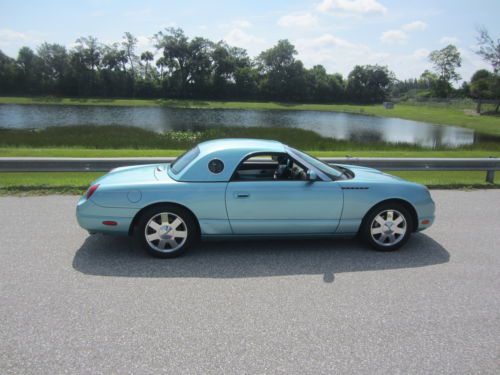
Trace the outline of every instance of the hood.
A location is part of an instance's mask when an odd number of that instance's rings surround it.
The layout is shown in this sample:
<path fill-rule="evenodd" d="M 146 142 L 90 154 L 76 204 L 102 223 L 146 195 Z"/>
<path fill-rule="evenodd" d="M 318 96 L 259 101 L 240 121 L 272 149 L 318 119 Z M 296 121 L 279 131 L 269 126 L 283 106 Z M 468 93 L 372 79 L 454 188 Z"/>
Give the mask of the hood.
<path fill-rule="evenodd" d="M 350 170 L 354 173 L 354 180 L 372 181 L 376 181 L 380 182 L 387 181 L 407 181 L 401 178 L 384 172 L 373 168 L 366 167 L 355 165 L 351 165 L 337 164 L 341 167 L 346 168 Z"/>

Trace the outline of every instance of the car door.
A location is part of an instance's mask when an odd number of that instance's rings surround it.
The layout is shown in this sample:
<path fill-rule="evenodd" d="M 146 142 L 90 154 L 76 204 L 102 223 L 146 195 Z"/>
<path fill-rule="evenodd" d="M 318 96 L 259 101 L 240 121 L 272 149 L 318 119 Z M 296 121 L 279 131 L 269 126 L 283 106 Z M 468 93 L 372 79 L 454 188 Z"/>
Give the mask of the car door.
<path fill-rule="evenodd" d="M 343 205 L 343 193 L 337 182 L 331 181 L 267 180 L 269 181 L 232 181 L 228 183 L 226 191 L 226 205 L 231 227 L 234 234 L 327 234 L 335 232 L 341 216 Z"/>

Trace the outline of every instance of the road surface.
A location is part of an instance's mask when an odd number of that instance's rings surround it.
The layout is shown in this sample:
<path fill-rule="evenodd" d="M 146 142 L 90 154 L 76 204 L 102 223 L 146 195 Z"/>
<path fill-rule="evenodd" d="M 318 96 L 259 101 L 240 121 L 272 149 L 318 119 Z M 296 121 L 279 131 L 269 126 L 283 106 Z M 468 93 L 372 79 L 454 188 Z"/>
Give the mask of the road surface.
<path fill-rule="evenodd" d="M 118 373 L 227 374 L 253 373 L 286 374 L 322 374 L 345 373 L 385 374 L 396 373 L 427 374 L 500 373 L 500 190 L 478 191 L 432 191 L 437 207 L 437 221 L 429 231 L 414 236 L 405 248 L 395 253 L 375 253 L 353 240 L 234 242 L 204 243 L 181 258 L 170 260 L 153 259 L 144 254 L 137 243 L 126 237 L 90 236 L 77 225 L 73 214 L 77 196 L 0 197 L 0 374 Z"/>

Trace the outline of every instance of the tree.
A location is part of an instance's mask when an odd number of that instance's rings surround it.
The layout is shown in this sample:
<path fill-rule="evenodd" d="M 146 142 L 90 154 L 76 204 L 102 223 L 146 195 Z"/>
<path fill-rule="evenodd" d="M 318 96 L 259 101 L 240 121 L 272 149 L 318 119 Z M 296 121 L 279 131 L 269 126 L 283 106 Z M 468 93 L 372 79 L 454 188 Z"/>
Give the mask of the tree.
<path fill-rule="evenodd" d="M 101 55 L 101 49 L 99 44 L 97 38 L 91 36 L 86 37 L 77 38 L 76 42 L 77 44 L 75 48 L 77 52 L 81 54 L 84 63 L 88 69 L 93 70 L 99 68 Z"/>
<path fill-rule="evenodd" d="M 236 71 L 243 68 L 250 67 L 250 60 L 245 49 L 230 46 L 222 40 L 213 46 L 212 55 L 211 53 L 213 76 L 213 93 L 218 96 L 228 96 L 229 94 L 228 90 L 233 89 L 236 81 Z"/>
<path fill-rule="evenodd" d="M 493 78 L 492 86 L 491 91 L 492 89 L 492 96 L 497 102 L 496 109 L 495 107 L 495 112 L 498 113 L 500 108 L 500 76 L 497 74 L 495 74 Z"/>
<path fill-rule="evenodd" d="M 429 56 L 430 61 L 433 63 L 435 70 L 439 76 L 440 79 L 449 83 L 452 80 L 456 81 L 460 80 L 460 76 L 455 70 L 460 67 L 462 62 L 459 50 L 455 46 L 450 44 L 442 49 L 438 50 L 432 51 Z"/>
<path fill-rule="evenodd" d="M 296 61 L 294 56 L 298 53 L 295 48 L 289 41 L 285 39 L 286 40 L 279 40 L 276 46 L 262 52 L 257 58 L 261 65 L 262 69 L 266 72 L 278 72 L 286 70 L 289 67 Z"/>
<path fill-rule="evenodd" d="M 485 69 L 482 69 L 475 72 L 471 79 L 470 88 L 470 92 L 471 96 L 477 99 L 477 103 L 476 112 L 479 113 L 481 112 L 481 108 L 482 100 L 487 99 L 491 99 L 493 96 L 492 90 L 494 82 L 494 75 Z"/>
<path fill-rule="evenodd" d="M 13 93 L 15 91 L 16 83 L 16 61 L 5 54 L 0 50 L 0 94 L 4 95 Z"/>
<path fill-rule="evenodd" d="M 18 81 L 22 91 L 30 95 L 40 93 L 41 89 L 41 69 L 42 65 L 40 59 L 30 47 L 23 47 L 18 51 L 17 63 L 19 75 Z"/>
<path fill-rule="evenodd" d="M 156 65 L 159 70 L 160 68 L 160 80 L 163 80 L 164 78 L 164 69 L 167 65 L 167 63 L 165 59 L 165 57 L 161 57 L 156 61 Z"/>
<path fill-rule="evenodd" d="M 110 71 L 121 71 L 121 70 L 125 71 L 125 66 L 128 60 L 125 51 L 119 49 L 118 43 L 114 43 L 111 45 L 104 46 L 102 60 L 101 62 L 103 67 Z"/>
<path fill-rule="evenodd" d="M 156 97 L 160 96 L 176 98 L 239 98 L 260 100 L 271 99 L 280 101 L 341 102 L 348 100 L 369 103 L 381 102 L 387 97 L 389 89 L 403 95 L 412 90 L 428 90 L 433 96 L 446 96 L 453 90 L 448 80 L 453 79 L 457 64 L 438 69 L 439 75 L 426 71 L 419 80 L 406 80 L 391 84 L 395 79 L 392 73 L 385 67 L 367 65 L 355 67 L 346 80 L 339 74 L 331 74 L 320 64 L 307 70 L 298 58 L 294 45 L 287 40 L 282 40 L 253 59 L 249 57 L 246 50 L 220 41 L 216 43 L 201 37 L 188 38 L 182 29 L 166 28 L 153 36 L 155 46 L 160 55 L 155 62 L 154 52 L 146 51 L 137 56 L 137 38 L 127 32 L 120 41 L 110 44 L 102 44 L 93 36 L 79 38 L 72 49 L 57 44 L 43 43 L 34 51 L 27 47 L 21 48 L 15 60 L 0 52 L 0 95 L 62 95 L 78 97 L 92 96 L 99 97 Z M 499 98 L 500 78 L 490 82 L 491 98 Z M 484 98 L 484 86 L 481 80 L 476 80 L 472 94 Z M 468 95 L 469 87 L 465 85 L 460 95 Z"/>
<path fill-rule="evenodd" d="M 104 48 L 98 41 L 96 37 L 90 36 L 86 37 L 81 37 L 76 40 L 76 46 L 70 53 L 69 61 L 70 61 L 70 92 L 76 92 L 78 96 L 97 96 L 104 95 L 100 80 L 101 76 L 100 74 L 102 54 Z"/>
<path fill-rule="evenodd" d="M 417 95 L 421 95 L 423 90 L 430 89 L 430 87 L 425 80 L 414 78 L 402 80 L 395 80 L 391 87 L 391 97 L 398 97 L 409 98 Z"/>
<path fill-rule="evenodd" d="M 384 101 L 387 96 L 391 82 L 390 76 L 391 75 L 387 67 L 376 65 L 367 65 L 365 66 L 355 66 L 353 70 L 349 73 L 346 89 L 346 94 L 349 99 L 354 102 L 369 103 L 380 103 Z"/>
<path fill-rule="evenodd" d="M 166 28 L 165 31 L 161 31 L 154 35 L 155 43 L 155 47 L 163 52 L 163 57 L 161 60 L 161 69 L 167 68 L 171 76 L 175 75 L 178 82 L 178 88 L 181 95 L 185 95 L 187 88 L 187 78 L 189 74 L 187 64 L 188 66 L 189 52 L 189 42 L 182 29 L 178 28 Z"/>
<path fill-rule="evenodd" d="M 134 94 L 132 85 L 130 85 L 130 77 L 127 72 L 126 67 L 128 60 L 126 52 L 119 43 L 112 43 L 114 44 L 102 46 L 102 55 L 100 75 L 100 84 L 101 84 L 106 96 L 133 96 Z"/>
<path fill-rule="evenodd" d="M 234 74 L 236 69 L 250 66 L 250 60 L 245 49 L 237 47 L 231 47 L 226 43 L 221 41 L 214 45 L 212 52 L 212 56 L 214 74 L 229 80 L 234 79 Z"/>
<path fill-rule="evenodd" d="M 453 90 L 453 89 L 450 83 L 444 79 L 443 79 L 435 73 L 428 70 L 425 70 L 421 75 L 417 82 L 420 87 L 425 90 L 429 91 L 423 95 L 423 97 L 430 97 L 441 98 L 448 97 Z"/>
<path fill-rule="evenodd" d="M 343 99 L 344 86 L 343 77 L 339 74 L 329 75 L 323 65 L 316 65 L 306 71 L 306 75 L 307 95 L 306 100 L 314 102 L 337 102 Z"/>
<path fill-rule="evenodd" d="M 306 72 L 306 77 L 308 88 L 308 99 L 312 101 L 319 102 L 327 102 L 330 95 L 330 82 L 329 77 L 324 66 L 320 65 L 316 65 L 311 69 Z"/>
<path fill-rule="evenodd" d="M 135 69 L 134 64 L 137 60 L 137 55 L 135 55 L 135 49 L 137 45 L 137 38 L 134 36 L 129 32 L 125 32 L 122 42 L 123 47 L 129 63 L 130 65 L 130 69 L 131 75 L 134 80 L 135 76 Z"/>
<path fill-rule="evenodd" d="M 154 36 L 155 43 L 155 47 L 163 52 L 163 64 L 169 71 L 171 83 L 171 87 L 177 91 L 181 97 L 185 97 L 190 94 L 191 88 L 200 93 L 206 85 L 211 72 L 211 60 L 210 56 L 213 43 L 204 38 L 196 37 L 190 41 L 181 28 L 166 28 L 165 31 L 161 31 Z"/>
<path fill-rule="evenodd" d="M 299 100 L 304 97 L 306 84 L 305 70 L 301 61 L 295 60 L 295 56 L 297 52 L 294 46 L 287 40 L 279 40 L 276 46 L 264 51 L 258 56 L 257 61 L 259 70 L 263 77 L 261 84 L 263 90 L 269 97 L 274 99 Z"/>
<path fill-rule="evenodd" d="M 481 26 L 478 30 L 479 34 L 477 38 L 479 49 L 475 52 L 479 55 L 485 60 L 491 64 L 495 73 L 496 74 L 500 73 L 500 38 L 495 41 L 491 38 L 487 29 Z"/>
<path fill-rule="evenodd" d="M 212 69 L 212 60 L 211 56 L 212 52 L 213 44 L 210 40 L 200 37 L 194 37 L 189 43 L 188 52 L 189 50 L 187 69 L 188 74 L 187 79 L 187 84 L 191 91 L 191 94 L 205 96 L 209 88 Z"/>
<path fill-rule="evenodd" d="M 331 101 L 334 102 L 344 101 L 345 99 L 345 86 L 346 84 L 343 77 L 340 73 L 334 73 L 336 74 L 331 74 L 330 73 L 329 78 Z"/>
<path fill-rule="evenodd" d="M 435 81 L 437 81 L 439 78 L 436 74 L 426 69 L 421 75 L 419 79 L 418 80 L 419 85 L 423 88 L 426 89 L 431 89 Z"/>
<path fill-rule="evenodd" d="M 44 43 L 39 47 L 37 52 L 43 67 L 42 69 L 43 79 L 48 91 L 52 93 L 61 93 L 67 71 L 68 61 L 68 56 L 64 45 Z"/>
<path fill-rule="evenodd" d="M 67 66 L 67 54 L 66 49 L 63 45 L 55 44 L 43 43 L 37 50 L 38 55 L 42 61 L 46 68 L 51 79 L 56 80 L 64 76 L 65 70 Z"/>
<path fill-rule="evenodd" d="M 247 99 L 256 98 L 259 92 L 258 90 L 259 74 L 256 69 L 254 69 L 251 67 L 245 67 L 241 68 L 237 68 L 235 72 L 235 87 L 236 93 L 238 97 Z"/>
<path fill-rule="evenodd" d="M 154 60 L 154 56 L 152 52 L 148 51 L 146 51 L 142 53 L 140 57 L 141 59 L 141 61 L 145 61 L 146 65 L 145 69 L 145 73 L 146 79 L 148 76 L 149 63 Z"/>

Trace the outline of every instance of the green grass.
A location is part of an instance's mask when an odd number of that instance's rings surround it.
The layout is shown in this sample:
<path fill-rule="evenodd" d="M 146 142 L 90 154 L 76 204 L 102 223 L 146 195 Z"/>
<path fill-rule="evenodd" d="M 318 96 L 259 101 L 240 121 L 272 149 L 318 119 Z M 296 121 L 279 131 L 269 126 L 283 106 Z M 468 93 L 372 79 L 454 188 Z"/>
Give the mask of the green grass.
<path fill-rule="evenodd" d="M 498 180 L 493 184 L 485 183 L 486 171 L 388 171 L 388 173 L 401 177 L 407 180 L 423 184 L 432 188 L 465 188 L 469 187 L 480 188 L 492 188 L 490 187 L 500 188 L 500 183 Z"/>
<path fill-rule="evenodd" d="M 82 194 L 92 181 L 99 177 L 104 173 L 88 172 L 32 172 L 28 173 L 24 172 L 2 172 L 0 175 L 0 194 L 28 194 L 32 195 L 55 194 Z M 398 171 L 388 172 L 408 180 L 424 184 L 432 188 L 500 188 L 500 183 L 491 184 L 485 183 L 485 172 L 478 171 L 470 172 L 452 171 L 448 172 L 432 171 L 420 171 L 416 172 Z"/>
<path fill-rule="evenodd" d="M 473 129 L 484 134 L 500 135 L 500 116 L 477 116 L 457 107 L 449 106 L 397 104 L 393 110 L 385 110 L 382 105 L 319 104 L 304 104 L 264 102 L 208 101 L 199 100 L 139 99 L 93 99 L 71 98 L 37 97 L 0 97 L 0 104 L 21 104 L 26 105 L 35 104 L 106 106 L 162 106 L 186 108 L 229 109 L 282 110 L 301 110 L 330 111 L 356 113 L 386 117 L 392 117 L 432 123 L 442 125 L 453 125 Z"/>
<path fill-rule="evenodd" d="M 74 148 L 48 148 L 0 147 L 0 157 L 90 157 L 178 157 L 184 150 L 167 149 L 163 150 L 159 149 L 96 149 Z M 328 151 L 306 150 L 310 154 L 317 157 L 405 157 L 411 158 L 415 157 L 428 158 L 432 157 L 449 158 L 477 158 L 493 156 L 500 157 L 500 151 L 496 150 L 446 150 L 442 151 L 430 150 L 405 151 L 401 150 L 357 151 L 359 150 Z"/>
<path fill-rule="evenodd" d="M 103 173 L 87 172 L 28 172 L 2 172 L 0 175 L 0 194 L 20 194 L 24 193 L 36 195 L 52 194 L 82 194 L 92 181 L 103 175 Z"/>
<path fill-rule="evenodd" d="M 18 147 L 0 147 L 0 157 L 175 157 L 181 154 L 185 150 L 165 149 L 100 149 L 78 148 L 40 148 Z"/>
<path fill-rule="evenodd" d="M 500 142 L 482 142 L 478 144 L 452 149 L 441 146 L 436 149 L 430 149 L 410 144 L 396 144 L 374 141 L 369 143 L 358 141 L 348 141 L 322 137 L 313 131 L 295 128 L 284 129 L 280 128 L 256 127 L 222 127 L 193 132 L 189 131 L 170 131 L 160 134 L 140 128 L 119 126 L 81 126 L 50 127 L 33 131 L 24 129 L 0 129 L 0 148 L 9 152 L 12 156 L 20 156 L 21 152 L 27 153 L 27 149 L 37 149 L 37 155 L 43 156 L 43 149 L 49 152 L 55 152 L 54 149 L 67 149 L 56 152 L 62 157 L 62 153 L 70 153 L 75 157 L 79 153 L 85 153 L 89 156 L 102 156 L 106 153 L 110 156 L 155 156 L 171 156 L 165 153 L 175 154 L 175 150 L 185 150 L 205 140 L 221 138 L 249 138 L 274 139 L 304 150 L 311 150 L 331 153 L 333 151 L 343 155 L 363 152 L 375 156 L 375 152 L 403 152 L 411 155 L 421 151 L 430 152 L 453 152 L 457 154 L 472 151 L 481 156 L 498 155 L 500 151 Z M 123 155 L 121 150 L 129 150 L 127 155 Z M 16 147 L 20 153 L 16 155 Z M 86 148 L 90 151 L 80 151 Z"/>

